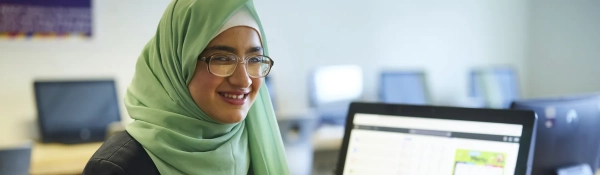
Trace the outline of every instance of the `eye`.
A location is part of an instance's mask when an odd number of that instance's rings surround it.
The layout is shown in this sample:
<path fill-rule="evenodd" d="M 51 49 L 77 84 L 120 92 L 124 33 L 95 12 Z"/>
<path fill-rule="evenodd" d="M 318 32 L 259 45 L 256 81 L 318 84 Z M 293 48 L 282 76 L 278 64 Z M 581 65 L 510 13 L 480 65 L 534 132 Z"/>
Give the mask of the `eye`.
<path fill-rule="evenodd" d="M 213 61 L 228 61 L 230 58 L 226 56 L 214 56 L 213 59 Z"/>
<path fill-rule="evenodd" d="M 215 55 L 211 57 L 211 63 L 216 64 L 232 64 L 236 63 L 236 61 L 235 57 L 228 56 L 224 55 Z"/>
<path fill-rule="evenodd" d="M 261 56 L 256 56 L 252 57 L 248 59 L 248 63 L 259 63 L 263 62 L 263 57 Z"/>

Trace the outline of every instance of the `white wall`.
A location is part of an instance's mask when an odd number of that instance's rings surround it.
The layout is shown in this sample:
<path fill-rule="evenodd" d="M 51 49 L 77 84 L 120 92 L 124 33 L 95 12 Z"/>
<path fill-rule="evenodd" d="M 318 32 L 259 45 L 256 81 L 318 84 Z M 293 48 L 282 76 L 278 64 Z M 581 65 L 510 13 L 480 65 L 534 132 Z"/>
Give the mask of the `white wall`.
<path fill-rule="evenodd" d="M 121 100 L 133 75 L 135 62 L 144 45 L 154 33 L 161 15 L 169 1 L 163 0 L 155 0 L 150 3 L 146 0 L 93 0 L 93 39 L 88 41 L 74 40 L 14 41 L 0 40 L 0 143 L 20 140 L 28 137 L 32 123 L 36 117 L 36 111 L 33 93 L 33 81 L 37 78 L 83 78 L 94 77 L 103 78 L 107 77 L 116 79 Z M 122 114 L 126 116 L 125 108 L 121 108 Z"/>
<path fill-rule="evenodd" d="M 499 64 L 516 66 L 524 74 L 523 65 L 527 50 L 527 1 L 517 0 L 490 1 L 470 0 L 451 1 L 435 0 L 421 0 L 417 1 L 397 0 L 362 1 L 350 0 L 330 0 L 326 1 L 308 0 L 291 2 L 262 0 L 257 0 L 256 5 L 260 13 L 267 31 L 271 54 L 277 61 L 272 73 L 279 96 L 278 102 L 283 114 L 302 112 L 308 106 L 306 86 L 308 71 L 317 66 L 345 63 L 362 65 L 365 71 L 365 100 L 375 100 L 377 93 L 377 81 L 380 68 L 398 68 L 421 69 L 428 71 L 432 94 L 436 103 L 441 104 L 453 103 L 467 95 L 467 76 L 469 68 Z"/>
<path fill-rule="evenodd" d="M 320 1 L 314 0 L 294 1 L 257 0 L 255 2 L 267 32 L 271 55 L 277 62 L 272 73 L 277 90 L 280 113 L 285 114 L 302 113 L 308 107 L 306 85 L 309 70 L 320 65 L 347 64 L 360 64 L 365 69 L 365 100 L 376 100 L 377 73 L 382 68 L 400 68 L 423 69 L 429 72 L 429 80 L 435 103 L 453 103 L 467 94 L 467 77 L 468 69 L 475 66 L 485 66 L 499 64 L 517 66 L 522 74 L 527 51 L 526 28 L 527 2 L 519 0 L 488 1 L 472 0 L 447 1 L 441 0 L 423 0 L 419 1 L 397 0 L 361 1 L 336 0 Z M 27 137 L 25 124 L 35 119 L 35 109 L 32 86 L 33 79 L 39 77 L 53 78 L 60 77 L 113 77 L 117 79 L 119 94 L 121 99 L 133 74 L 135 61 L 143 46 L 153 34 L 158 21 L 168 1 L 164 0 L 126 0 L 95 0 L 94 5 L 94 39 L 89 41 L 0 41 L 0 139 L 0 144 L 9 140 L 19 140 Z"/>
<path fill-rule="evenodd" d="M 530 56 L 527 62 L 528 78 L 530 81 L 528 89 L 529 93 L 532 97 L 554 96 L 593 92 L 600 92 L 600 46 L 600 1 L 594 0 L 532 0 L 531 4 L 530 19 L 531 23 L 530 30 Z"/>

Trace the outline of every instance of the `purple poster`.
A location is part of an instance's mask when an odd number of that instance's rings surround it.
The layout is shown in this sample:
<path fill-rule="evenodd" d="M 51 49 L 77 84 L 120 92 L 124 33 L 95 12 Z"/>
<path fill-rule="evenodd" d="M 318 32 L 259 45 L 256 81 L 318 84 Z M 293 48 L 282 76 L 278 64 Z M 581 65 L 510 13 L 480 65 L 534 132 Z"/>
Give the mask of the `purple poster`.
<path fill-rule="evenodd" d="M 57 37 L 78 36 L 88 38 L 92 36 L 92 15 L 91 0 L 0 0 L 0 38 L 27 38 L 50 37 Z"/>

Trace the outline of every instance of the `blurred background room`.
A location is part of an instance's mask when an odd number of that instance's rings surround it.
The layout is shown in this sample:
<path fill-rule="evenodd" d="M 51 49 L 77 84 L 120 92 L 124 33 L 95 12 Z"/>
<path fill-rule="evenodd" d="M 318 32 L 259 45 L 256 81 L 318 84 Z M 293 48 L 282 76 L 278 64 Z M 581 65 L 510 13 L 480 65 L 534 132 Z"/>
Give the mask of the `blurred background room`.
<path fill-rule="evenodd" d="M 275 107 L 292 174 L 328 174 L 333 171 L 341 141 L 348 104 L 352 101 L 434 105 L 481 108 L 508 108 L 513 100 L 577 95 L 600 92 L 600 0 L 413 0 L 382 0 L 360 1 L 352 0 L 298 1 L 254 0 L 268 39 L 269 55 L 276 63 L 266 81 Z M 78 174 L 104 138 L 131 121 L 123 104 L 123 98 L 133 75 L 136 61 L 143 47 L 155 33 L 158 21 L 170 0 L 82 0 L 78 3 L 22 3 L 26 1 L 39 2 L 39 0 L 0 0 L 0 150 L 24 149 L 21 155 L 27 155 L 20 165 L 31 174 Z M 86 97 L 80 96 L 81 105 L 109 105 L 106 117 L 98 116 L 39 120 L 45 100 L 55 101 L 65 99 L 52 94 L 60 92 L 61 87 L 84 91 L 90 88 L 105 100 L 96 104 Z M 28 16 L 14 10 L 54 8 L 53 12 L 74 15 L 79 21 L 72 30 L 50 30 L 46 33 L 16 31 L 9 19 L 25 20 Z M 72 141 L 51 141 L 43 139 L 42 130 L 53 126 L 70 127 L 69 123 L 91 123 L 103 124 L 80 129 L 79 136 L 86 139 Z M 16 157 L 8 158 L 0 151 L 0 160 L 5 161 Z M 93 127 L 108 128 L 97 131 Z"/>

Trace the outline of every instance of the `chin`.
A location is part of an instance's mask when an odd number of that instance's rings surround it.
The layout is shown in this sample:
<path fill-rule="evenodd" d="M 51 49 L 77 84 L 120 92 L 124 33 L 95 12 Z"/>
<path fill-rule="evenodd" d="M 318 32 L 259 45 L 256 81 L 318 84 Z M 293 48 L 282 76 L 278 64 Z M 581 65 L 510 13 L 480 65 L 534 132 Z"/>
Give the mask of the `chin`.
<path fill-rule="evenodd" d="M 219 118 L 219 122 L 225 124 L 233 124 L 238 123 L 245 119 L 246 115 L 242 115 L 242 112 L 236 112 L 220 117 Z"/>

